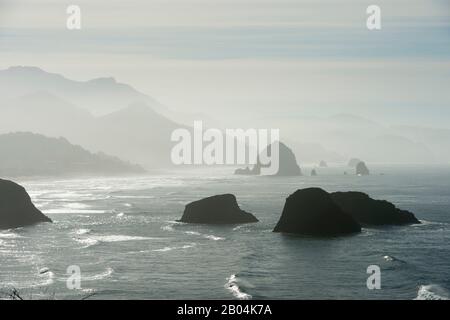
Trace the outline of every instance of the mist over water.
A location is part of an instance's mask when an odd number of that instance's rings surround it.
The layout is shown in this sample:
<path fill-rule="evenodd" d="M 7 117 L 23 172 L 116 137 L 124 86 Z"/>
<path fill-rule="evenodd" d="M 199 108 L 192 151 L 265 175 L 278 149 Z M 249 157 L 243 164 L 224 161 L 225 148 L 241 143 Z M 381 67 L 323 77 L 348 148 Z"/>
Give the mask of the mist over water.
<path fill-rule="evenodd" d="M 450 232 L 450 201 L 449 192 L 450 170 L 442 167 L 418 168 L 374 167 L 371 177 L 343 176 L 343 167 L 318 169 L 320 175 L 286 178 L 229 176 L 230 168 L 140 177 L 30 180 L 18 181 L 27 188 L 35 204 L 53 220 L 54 224 L 44 224 L 0 232 L 0 279 L 3 289 L 13 286 L 35 297 L 53 295 L 57 298 L 76 299 L 93 294 L 90 299 L 208 298 L 219 299 L 345 299 L 435 299 L 448 298 L 450 272 L 448 266 Z M 280 234 L 271 232 L 282 210 L 285 198 L 297 189 L 317 185 L 328 191 L 347 190 L 361 190 L 375 198 L 386 199 L 405 209 L 411 210 L 424 223 L 420 225 L 366 229 L 360 234 L 342 237 L 318 239 Z M 241 208 L 256 215 L 260 222 L 252 224 L 221 226 L 186 224 L 175 221 L 181 217 L 185 204 L 203 197 L 228 192 L 234 193 Z M 372 264 L 380 265 L 382 290 L 368 290 L 366 268 Z M 71 264 L 81 267 L 81 290 L 68 290 L 66 270 Z"/>

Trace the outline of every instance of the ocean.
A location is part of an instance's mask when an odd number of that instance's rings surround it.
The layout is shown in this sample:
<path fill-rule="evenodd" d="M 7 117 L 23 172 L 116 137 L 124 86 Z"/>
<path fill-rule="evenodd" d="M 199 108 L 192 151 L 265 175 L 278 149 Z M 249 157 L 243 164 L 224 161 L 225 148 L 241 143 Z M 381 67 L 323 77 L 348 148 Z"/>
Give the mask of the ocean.
<path fill-rule="evenodd" d="M 445 299 L 449 297 L 450 283 L 450 167 L 440 166 L 372 166 L 373 175 L 361 177 L 342 174 L 350 169 L 342 167 L 319 168 L 317 177 L 268 177 L 234 176 L 230 168 L 191 170 L 187 172 L 178 171 L 140 177 L 27 179 L 15 180 L 26 188 L 36 206 L 55 222 L 0 232 L 0 292 L 15 287 L 24 298 L 37 299 L 315 299 Z M 286 197 L 297 189 L 317 186 L 329 191 L 361 190 L 375 198 L 388 200 L 400 207 L 411 211 L 423 222 L 419 225 L 392 227 L 364 228 L 360 234 L 330 238 L 315 238 L 275 233 L 271 232 L 281 214 Z M 223 193 L 234 193 L 242 209 L 254 214 L 261 222 L 252 224 L 221 226 L 187 224 L 176 222 L 181 216 L 186 204 L 204 197 Z M 381 290 L 369 290 L 366 284 L 369 265 L 378 265 L 381 271 Z M 76 265 L 80 271 L 80 286 L 68 289 L 67 282 L 71 275 L 67 269 Z M 311 170 L 303 168 L 306 174 Z"/>

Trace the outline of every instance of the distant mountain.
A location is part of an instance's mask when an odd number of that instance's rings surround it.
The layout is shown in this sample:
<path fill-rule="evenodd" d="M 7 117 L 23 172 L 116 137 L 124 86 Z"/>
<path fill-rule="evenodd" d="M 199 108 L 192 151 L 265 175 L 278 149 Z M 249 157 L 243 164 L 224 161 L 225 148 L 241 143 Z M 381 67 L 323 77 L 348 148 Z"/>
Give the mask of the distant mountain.
<path fill-rule="evenodd" d="M 90 112 L 48 92 L 41 91 L 9 100 L 0 105 L 0 133 L 23 131 L 42 134 L 52 137 L 63 137 L 94 152 L 104 152 L 145 166 L 150 169 L 154 169 L 171 166 L 170 155 L 170 150 L 172 146 L 170 139 L 173 130 L 185 127 L 172 121 L 158 113 L 145 103 L 134 103 L 119 110 L 103 116 L 93 116 Z"/>
<path fill-rule="evenodd" d="M 161 111 L 165 109 L 162 105 L 152 98 L 136 90 L 129 85 L 118 82 L 113 77 L 107 77 L 94 79 L 87 81 L 77 81 L 68 79 L 61 75 L 47 72 L 37 67 L 19 66 L 15 66 L 4 70 L 0 70 L 0 96 L 2 100 L 15 98 L 21 96 L 27 95 L 31 93 L 44 91 L 98 115 L 106 114 L 120 109 L 127 105 L 136 102 L 143 102 L 156 110 Z"/>
<path fill-rule="evenodd" d="M 94 154 L 78 146 L 71 144 L 64 138 L 49 138 L 43 135 L 28 133 L 12 133 L 0 135 L 0 176 L 6 176 L 10 177 L 21 176 L 43 176 L 66 175 L 107 175 L 144 173 L 146 171 L 142 167 L 123 161 L 117 158 L 101 153 Z"/>

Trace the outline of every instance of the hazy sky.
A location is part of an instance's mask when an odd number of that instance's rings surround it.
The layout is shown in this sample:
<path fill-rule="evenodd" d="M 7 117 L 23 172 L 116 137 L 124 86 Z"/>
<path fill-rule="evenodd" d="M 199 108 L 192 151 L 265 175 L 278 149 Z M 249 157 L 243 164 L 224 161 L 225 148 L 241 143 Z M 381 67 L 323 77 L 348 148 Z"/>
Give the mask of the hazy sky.
<path fill-rule="evenodd" d="M 326 116 L 338 113 L 353 113 L 387 123 L 414 124 L 450 127 L 450 1 L 446 0 L 325 0 L 149 0 L 145 1 L 41 0 L 0 0 L 0 68 L 6 68 L 12 65 L 33 65 L 80 80 L 103 76 L 113 76 L 119 81 L 128 83 L 176 110 L 205 112 L 228 123 L 254 125 L 273 122 L 275 118 L 278 126 L 297 117 Z M 366 7 L 371 4 L 380 5 L 382 12 L 382 31 L 369 31 L 366 27 Z M 78 4 L 82 11 L 82 30 L 70 31 L 66 29 L 66 9 L 69 4 Z"/>

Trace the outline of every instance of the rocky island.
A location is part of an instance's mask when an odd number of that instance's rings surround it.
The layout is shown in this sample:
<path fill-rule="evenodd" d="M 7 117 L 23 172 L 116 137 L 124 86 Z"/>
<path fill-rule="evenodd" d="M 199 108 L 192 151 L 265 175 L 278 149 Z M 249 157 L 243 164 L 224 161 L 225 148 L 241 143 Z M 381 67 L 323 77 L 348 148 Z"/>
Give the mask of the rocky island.
<path fill-rule="evenodd" d="M 349 214 L 362 225 L 393 225 L 416 224 L 420 224 L 420 222 L 411 212 L 397 208 L 394 204 L 384 200 L 377 200 L 370 198 L 367 194 L 360 192 L 337 192 L 331 193 L 331 197 L 336 204 L 344 211 Z"/>
<path fill-rule="evenodd" d="M 278 232 L 317 236 L 334 236 L 354 233 L 362 231 L 360 225 L 348 214 L 343 211 L 332 199 L 329 193 L 319 188 L 307 188 L 298 190 L 287 198 L 282 214 L 276 226 L 273 231 Z"/>
<path fill-rule="evenodd" d="M 252 214 L 240 209 L 235 196 L 232 194 L 225 194 L 221 195 L 216 195 L 192 202 L 186 205 L 183 215 L 179 222 L 209 224 L 234 224 L 258 222 L 258 219 Z"/>
<path fill-rule="evenodd" d="M 0 229 L 8 229 L 21 227 L 31 225 L 42 222 L 52 222 L 50 218 L 47 217 L 35 207 L 25 189 L 21 186 L 11 181 L 0 179 Z"/>
<path fill-rule="evenodd" d="M 279 146 L 279 167 L 277 172 L 274 176 L 297 176 L 301 175 L 301 170 L 297 162 L 296 157 L 293 151 L 282 142 L 273 142 Z M 238 175 L 261 175 L 261 168 L 266 166 L 261 164 L 258 156 L 257 162 L 251 170 L 248 166 L 244 169 L 237 169 L 234 173 Z M 271 149 L 273 144 L 271 144 L 263 151 L 267 154 L 271 154 Z"/>

